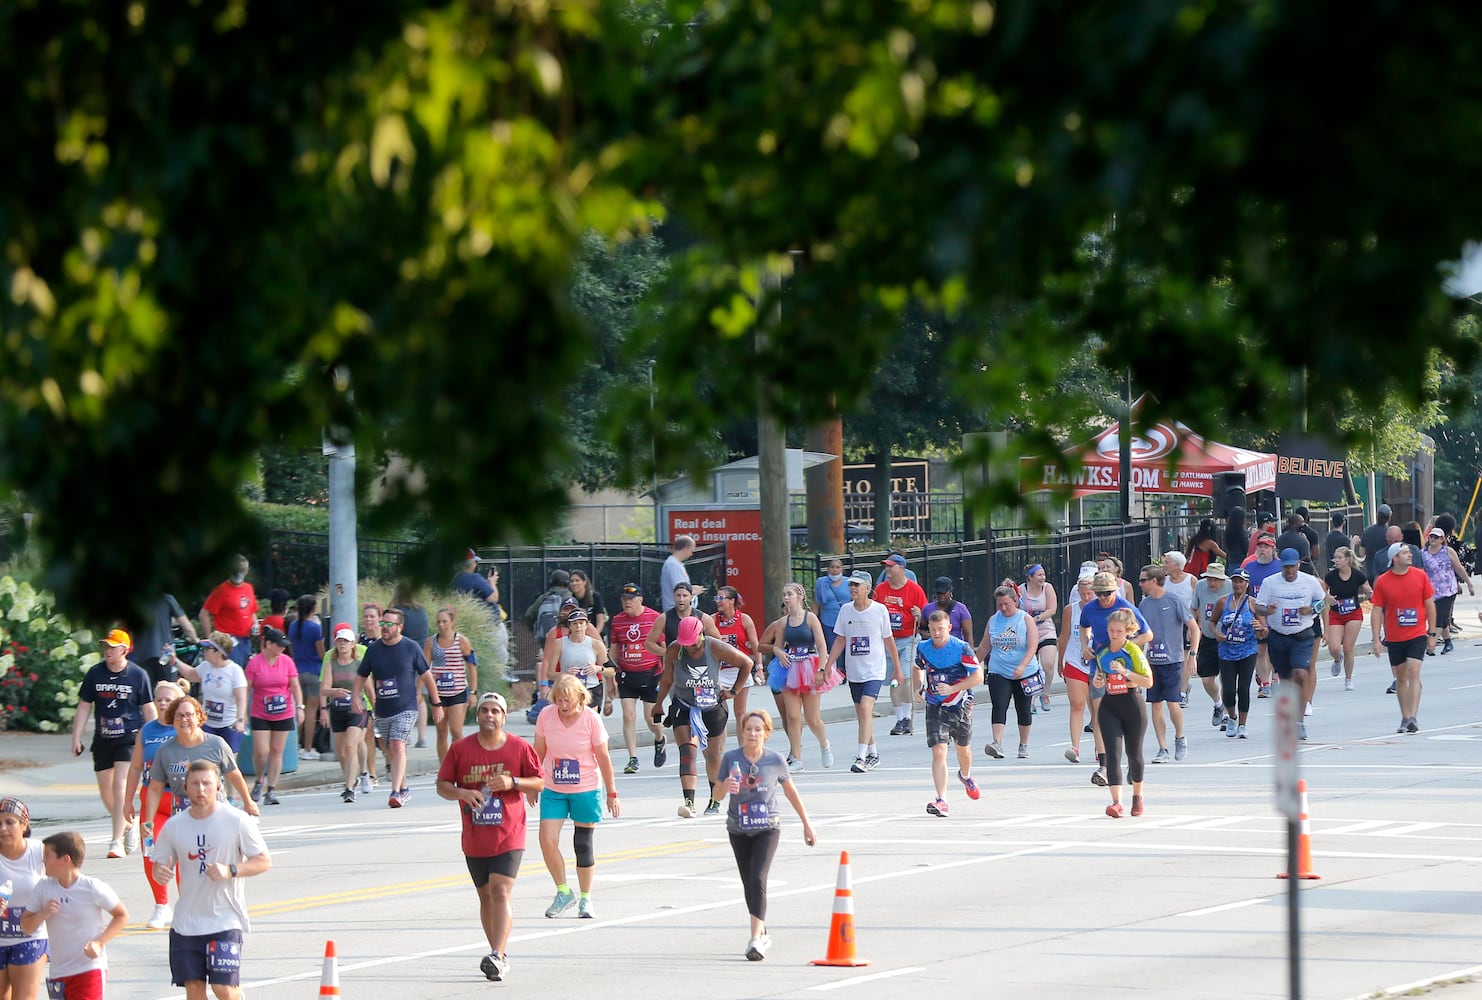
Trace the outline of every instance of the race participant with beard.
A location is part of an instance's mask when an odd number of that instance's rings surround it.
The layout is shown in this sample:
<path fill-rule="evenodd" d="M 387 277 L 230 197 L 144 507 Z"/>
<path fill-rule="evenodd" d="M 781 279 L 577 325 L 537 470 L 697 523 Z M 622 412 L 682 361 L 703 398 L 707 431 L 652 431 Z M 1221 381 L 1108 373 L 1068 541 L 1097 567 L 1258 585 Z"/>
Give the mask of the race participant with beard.
<path fill-rule="evenodd" d="M 624 774 L 638 773 L 636 730 L 639 702 L 649 705 L 656 703 L 663 657 L 648 648 L 647 641 L 661 617 L 657 611 L 644 605 L 642 591 L 637 583 L 628 583 L 620 591 L 621 611 L 610 620 L 611 656 L 616 665 L 617 695 L 622 705 L 624 742 L 628 752 L 628 760 Z M 646 710 L 641 714 L 653 737 L 653 767 L 662 767 L 667 759 L 666 743 L 661 725 L 651 719 Z"/>

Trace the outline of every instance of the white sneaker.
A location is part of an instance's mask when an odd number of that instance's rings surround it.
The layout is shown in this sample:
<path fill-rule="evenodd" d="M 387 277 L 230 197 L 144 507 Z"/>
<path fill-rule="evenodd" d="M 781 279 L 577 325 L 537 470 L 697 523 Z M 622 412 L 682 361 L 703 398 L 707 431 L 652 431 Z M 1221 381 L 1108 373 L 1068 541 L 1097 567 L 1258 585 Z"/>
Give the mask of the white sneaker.
<path fill-rule="evenodd" d="M 834 763 L 834 755 L 831 746 L 826 746 L 821 749 L 821 760 L 823 768 L 832 768 Z"/>
<path fill-rule="evenodd" d="M 746 958 L 753 962 L 762 960 L 772 945 L 768 934 L 749 939 Z"/>
<path fill-rule="evenodd" d="M 111 859 L 116 858 L 121 858 L 125 857 L 124 846 L 122 840 L 113 840 L 110 844 L 107 857 Z"/>
<path fill-rule="evenodd" d="M 125 829 L 123 839 L 123 845 L 126 854 L 132 854 L 138 849 L 139 843 L 139 828 L 137 820 L 128 824 Z"/>
<path fill-rule="evenodd" d="M 317 761 L 321 759 L 320 754 L 312 748 L 300 750 L 298 757 L 302 760 L 309 761 Z"/>
<path fill-rule="evenodd" d="M 370 794 L 373 790 L 372 781 L 368 772 L 362 772 L 358 780 L 358 787 L 357 789 L 360 794 Z"/>
<path fill-rule="evenodd" d="M 1344 688 L 1345 691 L 1350 691 L 1354 690 L 1354 680 L 1350 678 L 1345 679 Z"/>
<path fill-rule="evenodd" d="M 172 920 L 173 912 L 172 907 L 167 904 L 156 904 L 145 926 L 151 929 L 164 929 L 169 926 Z"/>
<path fill-rule="evenodd" d="M 696 815 L 696 809 L 692 804 L 686 801 L 678 807 L 677 812 L 678 817 L 683 818 L 694 818 Z"/>
<path fill-rule="evenodd" d="M 1313 705 L 1308 701 L 1305 705 L 1304 713 L 1304 717 L 1311 717 L 1314 713 Z"/>

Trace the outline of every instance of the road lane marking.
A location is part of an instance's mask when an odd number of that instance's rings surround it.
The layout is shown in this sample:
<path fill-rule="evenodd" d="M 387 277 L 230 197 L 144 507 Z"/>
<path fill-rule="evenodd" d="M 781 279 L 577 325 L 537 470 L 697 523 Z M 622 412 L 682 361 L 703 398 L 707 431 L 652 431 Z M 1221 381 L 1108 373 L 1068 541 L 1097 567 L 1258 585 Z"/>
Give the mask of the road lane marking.
<path fill-rule="evenodd" d="M 924 971 L 925 967 L 908 967 L 899 969 L 852 977 L 834 982 L 809 987 L 809 991 L 828 991 L 919 972 Z"/>
<path fill-rule="evenodd" d="M 1196 917 L 1218 913 L 1247 907 L 1270 901 L 1275 896 L 1267 896 L 1224 904 L 1175 914 L 1173 918 Z"/>
<path fill-rule="evenodd" d="M 1413 993 L 1417 993 L 1439 983 L 1471 978 L 1482 974 L 1482 964 L 1445 973 L 1408 983 L 1393 986 L 1377 991 L 1357 995 L 1349 1000 L 1375 1000 L 1375 998 L 1404 996 Z"/>

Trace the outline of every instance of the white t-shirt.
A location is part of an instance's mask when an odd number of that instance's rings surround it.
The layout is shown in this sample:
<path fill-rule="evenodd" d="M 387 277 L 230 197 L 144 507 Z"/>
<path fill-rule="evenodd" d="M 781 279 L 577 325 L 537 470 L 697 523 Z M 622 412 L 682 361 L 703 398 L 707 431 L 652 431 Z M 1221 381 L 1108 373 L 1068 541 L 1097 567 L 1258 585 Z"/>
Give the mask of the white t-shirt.
<path fill-rule="evenodd" d="M 237 720 L 238 715 L 235 691 L 246 688 L 248 683 L 241 666 L 230 660 L 222 667 L 213 667 L 202 660 L 197 668 L 200 679 L 199 697 L 206 714 L 205 724 L 217 728 L 225 728 L 233 725 Z"/>
<path fill-rule="evenodd" d="M 20 919 L 26 909 L 40 909 L 34 903 L 35 888 L 44 875 L 41 841 L 29 837 L 21 856 L 13 861 L 0 855 L 0 885 L 8 880 L 13 882 L 13 892 L 8 906 L 0 910 L 0 945 L 13 945 L 22 941 L 47 938 L 48 933 L 44 923 L 34 935 L 24 935 L 20 929 Z"/>
<path fill-rule="evenodd" d="M 247 858 L 268 853 L 256 820 L 231 806 L 219 803 L 210 817 L 200 820 L 187 811 L 175 815 L 158 833 L 152 858 L 154 862 L 176 867 L 180 880 L 180 898 L 174 912 L 172 928 L 183 935 L 206 935 L 234 929 L 248 931 L 249 924 L 243 879 L 229 879 L 213 882 L 204 873 L 205 865 L 240 863 Z"/>
<path fill-rule="evenodd" d="M 46 921 L 50 936 L 48 977 L 54 979 L 75 975 L 95 969 L 107 969 L 106 949 L 98 958 L 90 958 L 83 951 L 84 946 L 101 935 L 120 899 L 110 885 L 82 873 L 72 887 L 64 889 L 56 879 L 45 878 L 38 883 L 33 905 L 27 908 L 34 912 L 41 910 L 47 902 L 56 899 L 62 904 L 60 910 Z"/>
<path fill-rule="evenodd" d="M 1271 630 L 1287 635 L 1292 635 L 1310 627 L 1317 618 L 1313 615 L 1302 615 L 1299 609 L 1305 607 L 1309 609 L 1324 599 L 1325 593 L 1321 584 L 1313 575 L 1299 572 L 1293 581 L 1287 582 L 1280 573 L 1270 577 L 1263 583 L 1258 600 L 1261 605 L 1275 605 L 1276 611 L 1266 617 Z"/>
<path fill-rule="evenodd" d="M 834 627 L 836 635 L 844 638 L 843 656 L 847 681 L 861 683 L 873 680 L 883 681 L 888 677 L 889 666 L 885 644 L 893 641 L 889 615 L 885 606 L 872 600 L 867 608 L 860 611 L 851 600 L 841 608 Z"/>

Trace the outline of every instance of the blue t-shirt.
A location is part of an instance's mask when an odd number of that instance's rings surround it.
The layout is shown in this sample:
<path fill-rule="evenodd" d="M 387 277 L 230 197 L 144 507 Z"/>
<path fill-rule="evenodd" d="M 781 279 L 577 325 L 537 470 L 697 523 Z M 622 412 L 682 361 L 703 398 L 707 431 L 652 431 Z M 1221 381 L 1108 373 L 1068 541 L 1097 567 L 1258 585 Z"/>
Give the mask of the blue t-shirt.
<path fill-rule="evenodd" d="M 493 592 L 492 586 L 487 578 L 481 574 L 469 571 L 463 571 L 456 574 L 452 581 L 452 589 L 457 592 L 470 594 L 479 600 L 487 602 L 488 598 Z"/>
<path fill-rule="evenodd" d="M 140 736 L 143 759 L 143 767 L 141 781 L 143 787 L 149 784 L 152 764 L 157 750 L 166 742 L 175 738 L 176 734 L 175 728 L 158 721 L 152 721 L 144 724 L 140 732 Z"/>
<path fill-rule="evenodd" d="M 124 669 L 116 673 L 110 671 L 105 662 L 95 663 L 86 673 L 79 692 L 80 700 L 94 705 L 95 739 L 106 741 L 132 740 L 143 725 L 142 707 L 151 702 L 151 682 L 146 672 L 136 664 L 126 660 Z"/>
<path fill-rule="evenodd" d="M 955 707 L 972 701 L 971 689 L 961 690 L 946 696 L 936 693 L 935 688 L 937 684 L 957 684 L 982 666 L 970 646 L 961 639 L 949 636 L 943 646 L 938 647 L 929 639 L 916 644 L 916 666 L 924 671 L 926 678 L 925 702 L 929 705 Z"/>
<path fill-rule="evenodd" d="M 821 623 L 824 627 L 832 629 L 842 606 L 851 600 L 848 590 L 848 577 L 841 575 L 836 584 L 828 576 L 824 575 L 818 578 L 815 585 L 815 609 Z"/>
<path fill-rule="evenodd" d="M 322 627 L 317 620 L 312 618 L 308 620 L 296 620 L 288 625 L 287 636 L 290 642 L 291 655 L 300 674 L 310 674 L 318 678 L 322 664 L 321 657 L 316 647 L 323 637 Z"/>
<path fill-rule="evenodd" d="M 1258 595 L 1262 583 L 1270 577 L 1280 575 L 1282 567 L 1279 559 L 1272 559 L 1269 563 L 1261 564 L 1254 556 L 1241 565 L 1249 575 L 1249 592 L 1253 597 Z"/>
<path fill-rule="evenodd" d="M 1031 621 L 1026 613 L 1020 610 L 1011 617 L 1006 617 L 997 612 L 989 619 L 985 634 L 989 641 L 990 651 L 987 667 L 988 673 L 1012 679 L 1028 651 L 1031 639 L 1038 641 L 1038 627 Z"/>
<path fill-rule="evenodd" d="M 416 686 L 421 675 L 430 670 L 420 646 L 409 640 L 403 639 L 392 646 L 378 640 L 368 646 L 357 671 L 359 676 L 371 678 L 375 702 L 375 717 L 385 718 L 416 709 Z"/>
<path fill-rule="evenodd" d="M 1098 653 L 1109 645 L 1109 640 L 1106 625 L 1112 613 L 1120 608 L 1130 610 L 1136 618 L 1137 632 L 1128 635 L 1129 640 L 1149 629 L 1147 621 L 1135 607 L 1118 593 L 1110 607 L 1103 607 L 1098 599 L 1081 606 L 1081 614 L 1078 628 L 1090 627 L 1092 636 L 1092 648 L 1088 651 L 1093 654 Z"/>

